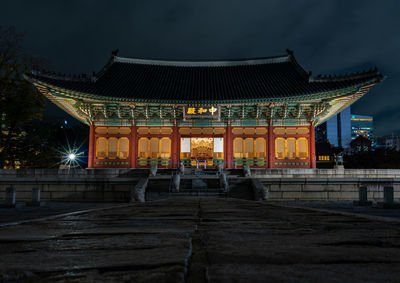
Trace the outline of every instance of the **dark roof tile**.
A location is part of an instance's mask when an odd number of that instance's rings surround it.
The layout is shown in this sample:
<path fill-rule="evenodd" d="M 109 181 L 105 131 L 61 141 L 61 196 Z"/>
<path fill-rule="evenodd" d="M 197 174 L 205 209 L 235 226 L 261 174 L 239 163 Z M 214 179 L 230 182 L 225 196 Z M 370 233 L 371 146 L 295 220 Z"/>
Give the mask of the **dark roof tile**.
<path fill-rule="evenodd" d="M 225 61 L 166 61 L 123 58 L 114 56 L 106 66 L 97 74 L 95 79 L 77 80 L 59 78 L 38 73 L 29 75 L 30 77 L 60 88 L 101 96 L 157 100 L 172 100 L 201 101 L 272 98 L 297 96 L 344 88 L 376 78 L 380 80 L 383 78 L 376 69 L 359 74 L 336 77 L 310 77 L 308 73 L 304 71 L 292 55 L 276 57 Z"/>

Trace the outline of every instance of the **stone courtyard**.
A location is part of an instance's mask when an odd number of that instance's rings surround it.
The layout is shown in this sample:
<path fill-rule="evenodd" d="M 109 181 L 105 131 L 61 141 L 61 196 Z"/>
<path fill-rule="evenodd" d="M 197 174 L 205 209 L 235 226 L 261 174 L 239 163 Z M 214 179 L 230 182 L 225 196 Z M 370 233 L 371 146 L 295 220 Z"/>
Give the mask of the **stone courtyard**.
<path fill-rule="evenodd" d="M 339 282 L 350 281 L 354 282 L 397 281 L 400 275 L 400 222 L 393 220 L 381 221 L 350 215 L 345 215 L 302 208 L 293 208 L 252 201 L 224 198 L 187 198 L 184 197 L 115 207 L 110 209 L 96 208 L 86 212 L 58 217 L 43 218 L 39 221 L 30 221 L 20 224 L 0 225 L 0 281 L 85 282 L 256 282 L 283 281 L 298 282 L 309 281 Z"/>

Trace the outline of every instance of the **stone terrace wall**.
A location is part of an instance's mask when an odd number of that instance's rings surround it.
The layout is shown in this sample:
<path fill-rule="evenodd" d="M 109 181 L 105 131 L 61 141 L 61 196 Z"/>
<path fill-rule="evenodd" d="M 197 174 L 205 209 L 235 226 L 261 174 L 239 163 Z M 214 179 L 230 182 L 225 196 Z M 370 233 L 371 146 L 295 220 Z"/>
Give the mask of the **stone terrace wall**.
<path fill-rule="evenodd" d="M 41 201 L 111 201 L 127 202 L 130 197 L 130 191 L 141 177 L 148 175 L 148 169 L 89 169 L 67 170 L 30 169 L 28 170 L 0 170 L 0 201 L 4 201 L 4 189 L 12 185 L 17 189 L 17 201 L 31 201 L 32 188 L 41 188 Z M 270 190 L 270 200 L 275 201 L 350 201 L 358 199 L 358 187 L 366 185 L 368 189 L 368 196 L 370 200 L 377 201 L 383 200 L 383 187 L 388 184 L 394 187 L 396 201 L 400 201 L 400 170 L 380 170 L 370 169 L 366 170 L 348 169 L 344 170 L 326 169 L 252 169 L 252 178 L 258 178 L 263 185 Z M 241 176 L 242 170 L 228 170 L 229 180 L 238 189 L 242 185 L 245 190 L 248 179 Z M 169 169 L 159 169 L 156 179 L 168 179 L 171 173 Z M 164 191 L 168 192 L 167 184 Z"/>
<path fill-rule="evenodd" d="M 4 200 L 4 196 L 5 188 L 13 185 L 16 189 L 17 201 L 30 201 L 32 196 L 32 188 L 41 188 L 41 201 L 84 201 L 91 202 L 95 201 L 114 202 L 125 202 L 129 201 L 131 188 L 135 185 L 140 177 L 147 175 L 147 170 L 111 169 L 90 169 L 64 170 L 42 169 L 28 169 L 26 170 L 0 170 L 0 200 Z"/>
<path fill-rule="evenodd" d="M 394 186 L 394 197 L 396 201 L 400 201 L 400 178 L 344 178 L 338 177 L 336 178 L 260 178 L 260 182 L 269 190 L 269 199 L 273 201 L 347 201 L 358 200 L 360 186 L 367 186 L 368 192 L 368 199 L 372 201 L 383 201 L 383 186 Z"/>

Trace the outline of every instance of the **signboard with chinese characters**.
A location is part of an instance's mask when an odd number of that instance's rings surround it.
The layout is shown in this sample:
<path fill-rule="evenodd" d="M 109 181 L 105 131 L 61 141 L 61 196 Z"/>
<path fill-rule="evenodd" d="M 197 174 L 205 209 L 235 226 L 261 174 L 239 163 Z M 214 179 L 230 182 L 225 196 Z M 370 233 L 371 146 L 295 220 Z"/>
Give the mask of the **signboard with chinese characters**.
<path fill-rule="evenodd" d="M 200 118 L 201 119 L 220 119 L 220 106 L 214 105 L 203 105 L 201 106 L 198 105 L 194 106 L 184 106 L 183 109 L 183 115 L 184 119 Z"/>

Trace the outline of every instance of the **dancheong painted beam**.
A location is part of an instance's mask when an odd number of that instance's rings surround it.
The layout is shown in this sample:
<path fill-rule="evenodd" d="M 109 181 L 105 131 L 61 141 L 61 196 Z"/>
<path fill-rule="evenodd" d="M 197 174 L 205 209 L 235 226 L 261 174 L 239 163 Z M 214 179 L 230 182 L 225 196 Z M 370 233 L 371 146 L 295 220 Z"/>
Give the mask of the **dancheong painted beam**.
<path fill-rule="evenodd" d="M 247 164 L 253 167 L 268 168 L 315 168 L 315 134 L 314 127 L 338 113 L 361 97 L 384 78 L 376 69 L 360 73 L 341 76 L 313 76 L 305 71 L 296 61 L 292 52 L 288 51 L 286 55 L 273 57 L 235 60 L 183 61 L 150 60 L 118 57 L 115 53 L 102 70 L 90 77 L 84 76 L 70 78 L 36 70 L 25 76 L 40 92 L 61 108 L 90 127 L 88 168 L 131 168 L 155 165 L 168 168 L 175 167 L 181 162 L 188 166 L 215 166 L 222 164 L 228 168 L 239 167 Z"/>

